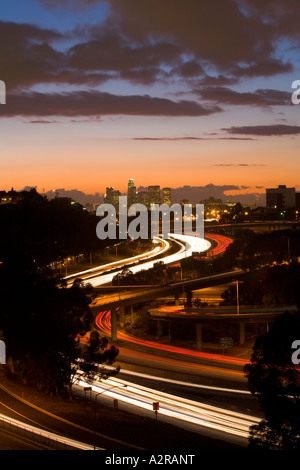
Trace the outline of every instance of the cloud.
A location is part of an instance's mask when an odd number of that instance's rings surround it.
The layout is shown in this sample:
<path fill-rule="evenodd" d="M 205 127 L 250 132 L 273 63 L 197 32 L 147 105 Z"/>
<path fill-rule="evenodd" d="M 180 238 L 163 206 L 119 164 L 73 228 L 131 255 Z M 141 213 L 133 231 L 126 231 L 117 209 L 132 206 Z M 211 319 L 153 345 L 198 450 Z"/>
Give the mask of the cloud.
<path fill-rule="evenodd" d="M 221 111 L 217 105 L 205 106 L 196 101 L 173 101 L 169 99 L 132 95 L 127 97 L 88 92 L 83 98 L 82 93 L 41 95 L 20 93 L 42 84 L 53 85 L 73 85 L 86 90 L 114 80 L 123 80 L 132 84 L 141 84 L 147 86 L 158 83 L 163 85 L 186 84 L 188 90 L 196 93 L 203 100 L 219 104 L 256 106 L 265 107 L 284 105 L 290 102 L 290 94 L 283 91 L 258 89 L 254 92 L 239 92 L 226 88 L 246 78 L 267 77 L 290 72 L 294 69 L 288 59 L 283 63 L 278 54 L 280 39 L 289 37 L 295 46 L 300 42 L 299 28 L 294 27 L 299 19 L 296 0 L 286 0 L 291 8 L 290 12 L 284 11 L 284 3 L 279 0 L 275 0 L 275 7 L 267 0 L 268 9 L 262 2 L 244 0 L 218 0 L 190 0 L 187 7 L 179 0 L 154 0 L 150 2 L 109 0 L 88 0 L 84 2 L 73 0 L 38 0 L 47 8 L 91 8 L 97 3 L 108 4 L 106 16 L 99 18 L 99 24 L 80 26 L 65 34 L 31 25 L 0 21 L 0 55 L 2 59 L 2 79 L 7 84 L 8 104 L 6 112 L 1 109 L 1 115 L 32 115 L 41 116 L 41 106 L 35 102 L 37 98 L 45 105 L 45 115 L 92 116 L 105 114 L 202 116 Z M 64 114 L 58 100 L 65 104 L 66 110 Z M 288 20 L 292 21 L 291 30 L 286 29 Z M 95 98 L 94 106 L 89 98 Z"/>
<path fill-rule="evenodd" d="M 178 141 L 193 140 L 197 141 L 198 140 L 207 140 L 206 138 L 200 137 L 186 136 L 188 137 L 183 136 L 185 137 L 137 137 L 132 139 L 132 140 L 151 141 Z"/>
<path fill-rule="evenodd" d="M 19 87 L 30 86 L 37 83 L 53 81 L 55 76 L 60 74 L 59 70 L 62 63 L 62 54 L 54 50 L 50 44 L 53 40 L 62 40 L 62 35 L 58 32 L 40 28 L 32 25 L 0 21 L 0 45 L 1 67 L 1 77 L 7 85 L 8 91 Z"/>
<path fill-rule="evenodd" d="M 266 165 L 262 164 L 258 164 L 240 163 L 229 163 L 227 164 L 215 164 L 212 166 L 221 167 L 255 167 L 259 166 L 261 167 Z"/>
<path fill-rule="evenodd" d="M 79 203 L 84 205 L 91 202 L 94 203 L 103 203 L 103 193 L 95 192 L 97 193 L 91 194 L 87 194 L 77 189 L 73 189 L 69 190 L 64 188 L 60 188 L 58 189 L 54 189 L 45 193 L 46 196 L 50 199 L 52 199 L 58 196 L 59 197 L 68 197 Z"/>
<path fill-rule="evenodd" d="M 241 67 L 242 66 L 237 66 L 234 72 L 235 77 L 247 77 L 251 78 L 259 76 L 267 77 L 274 76 L 280 74 L 289 73 L 293 71 L 294 69 L 293 65 L 289 62 L 285 63 L 277 59 L 271 58 L 265 61 L 256 63 Z"/>
<path fill-rule="evenodd" d="M 27 123 L 34 124 L 54 124 L 58 122 L 59 121 L 54 120 L 50 120 L 38 119 L 40 120 L 35 120 L 27 121 Z"/>
<path fill-rule="evenodd" d="M 193 141 L 214 140 L 253 140 L 252 138 L 246 137 L 217 137 L 219 136 L 213 137 L 202 137 L 188 136 L 185 136 L 181 137 L 136 137 L 131 140 L 144 141 L 187 141 L 185 140 Z M 215 135 L 217 134 L 213 134 L 211 135 Z"/>
<path fill-rule="evenodd" d="M 46 94 L 35 92 L 30 92 L 22 94 L 11 94 L 7 99 L 7 104 L 0 108 L 0 117 L 27 116 L 64 116 L 68 117 L 83 116 L 126 115 L 136 116 L 140 115 L 149 116 L 205 116 L 222 111 L 217 106 L 205 107 L 196 102 L 183 100 L 177 102 L 168 99 L 152 97 L 148 95 L 138 95 L 120 96 L 91 90 L 93 91 L 84 91 L 64 93 L 50 93 Z"/>
<path fill-rule="evenodd" d="M 253 126 L 241 126 L 239 127 L 235 126 L 228 128 L 221 129 L 233 134 L 253 135 L 258 136 L 277 136 L 296 135 L 300 135 L 300 126 L 292 125 L 257 125 Z"/>
<path fill-rule="evenodd" d="M 77 0 L 39 0 L 45 7 L 90 8 L 97 3 L 107 4 L 108 10 L 106 21 L 100 28 L 94 27 L 88 31 L 92 38 L 86 43 L 76 45 L 71 53 L 79 54 L 79 60 L 93 61 L 89 51 L 95 50 L 95 61 L 90 68 L 99 67 L 99 57 L 103 63 L 103 71 L 110 62 L 113 70 L 118 70 L 130 79 L 134 71 L 132 66 L 142 53 L 143 70 L 145 65 L 149 66 L 151 62 L 155 62 L 154 68 L 165 60 L 169 63 L 169 52 L 175 53 L 171 74 L 179 74 L 184 78 L 201 77 L 205 68 L 210 71 L 214 68 L 217 76 L 232 80 L 245 77 L 270 76 L 290 72 L 293 68 L 291 62 L 280 60 L 278 53 L 279 40 L 288 38 L 296 44 L 300 41 L 299 26 L 300 15 L 297 0 L 275 0 L 275 7 L 270 0 L 265 2 L 248 0 L 212 0 L 208 2 L 201 0 L 190 0 L 187 7 L 181 0 L 152 0 L 148 3 L 137 0 L 127 0 L 123 2 L 116 0 L 88 0 L 84 2 Z M 106 33 L 113 30 L 116 42 L 109 38 L 107 53 L 100 47 Z M 117 64 L 123 58 L 119 53 L 123 50 L 126 54 L 129 65 Z M 97 43 L 97 36 L 102 35 L 101 41 Z M 167 51 L 162 48 L 162 44 L 168 45 Z M 84 50 L 88 51 L 87 55 L 81 54 Z"/>
<path fill-rule="evenodd" d="M 90 28 L 90 40 L 78 43 L 69 49 L 68 54 L 69 65 L 72 69 L 79 70 L 83 70 L 89 73 L 95 72 L 110 73 L 109 79 L 119 78 L 134 82 L 145 83 L 149 83 L 159 79 L 166 74 L 162 66 L 168 64 L 172 66 L 180 61 L 180 56 L 183 51 L 181 47 L 170 42 L 164 40 L 153 42 L 145 40 L 139 44 L 132 44 L 132 42 L 114 29 L 108 31 L 105 27 L 101 29 L 101 35 L 96 28 Z M 183 65 L 182 74 L 185 69 Z"/>
<path fill-rule="evenodd" d="M 271 89 L 259 89 L 253 92 L 238 92 L 226 87 L 208 87 L 200 90 L 198 94 L 204 99 L 217 102 L 221 104 L 240 106 L 252 106 L 263 107 L 278 106 L 291 105 L 291 93 L 283 91 Z"/>

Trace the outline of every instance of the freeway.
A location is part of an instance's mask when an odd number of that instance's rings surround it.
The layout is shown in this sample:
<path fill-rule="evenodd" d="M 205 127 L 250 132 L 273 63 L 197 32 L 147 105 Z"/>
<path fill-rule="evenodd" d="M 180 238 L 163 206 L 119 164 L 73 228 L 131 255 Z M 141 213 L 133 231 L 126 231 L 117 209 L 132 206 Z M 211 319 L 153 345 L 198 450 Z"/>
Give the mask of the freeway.
<path fill-rule="evenodd" d="M 113 278 L 117 275 L 121 273 L 125 266 L 130 265 L 130 269 L 133 273 L 152 268 L 158 260 L 156 256 L 161 255 L 159 260 L 167 264 L 174 264 L 186 257 L 190 256 L 194 253 L 204 253 L 211 249 L 211 245 L 210 241 L 195 236 L 176 234 L 169 234 L 169 237 L 175 241 L 179 247 L 178 251 L 174 254 L 163 256 L 170 248 L 170 242 L 161 238 L 155 238 L 154 241 L 161 245 L 150 252 L 124 260 L 108 264 L 67 276 L 65 278 L 70 285 L 74 279 L 80 277 L 84 283 L 88 283 L 95 287 L 111 283 Z M 219 241 L 217 245 L 222 252 L 226 246 L 225 237 L 214 235 L 212 240 Z M 219 254 L 220 252 L 214 246 L 214 254 Z M 148 258 L 156 258 L 150 262 Z M 146 259 L 148 261 L 141 262 Z"/>
<path fill-rule="evenodd" d="M 139 263 L 141 260 L 150 259 L 159 255 L 163 255 L 166 251 L 170 249 L 170 243 L 163 239 L 157 238 L 153 238 L 153 243 L 157 245 L 148 252 L 135 256 L 110 263 L 98 266 L 90 269 L 79 272 L 74 273 L 64 278 L 70 286 L 74 280 L 79 277 L 84 281 L 91 283 L 91 280 L 97 278 L 105 273 L 109 271 L 115 271 L 119 268 L 123 268 L 134 263 Z M 116 272 L 113 273 L 116 275 Z"/>
<path fill-rule="evenodd" d="M 97 437 L 97 450 L 119 450 L 138 449 L 135 445 L 102 433 L 102 429 L 96 429 L 92 420 L 92 426 L 87 419 L 81 426 L 81 422 L 76 420 L 76 408 L 74 409 L 71 403 L 62 405 L 66 414 L 58 407 L 58 414 L 54 414 L 43 408 L 35 404 L 30 391 L 25 388 L 18 387 L 16 393 L 12 391 L 10 382 L 6 384 L 9 388 L 0 383 L 0 427 L 1 429 L 23 437 L 23 439 L 33 446 L 46 447 L 55 450 L 75 449 L 78 450 L 94 450 L 95 436 Z M 18 450 L 22 448 L 17 440 L 12 439 L 2 445 L 15 445 L 14 449 Z M 71 421 L 67 419 L 71 415 Z M 73 412 L 75 417 L 73 422 Z M 0 449 L 2 444 L 0 439 Z"/>
<path fill-rule="evenodd" d="M 87 385 L 92 388 L 92 393 L 97 396 L 101 395 L 100 399 L 107 403 L 112 399 L 122 403 L 122 408 L 134 413 L 138 413 L 141 416 L 154 417 L 153 410 L 153 404 L 159 404 L 159 409 L 158 413 L 160 421 L 167 422 L 194 432 L 246 446 L 248 441 L 249 427 L 260 422 L 261 418 L 247 413 L 243 413 L 224 407 L 220 407 L 212 405 L 199 401 L 188 399 L 159 390 L 118 378 L 110 378 L 103 382 L 95 376 L 95 381 L 91 384 L 87 384 L 82 378 L 78 377 L 78 383 L 76 387 L 76 393 L 81 394 L 83 390 Z"/>
<path fill-rule="evenodd" d="M 154 402 L 160 402 L 160 409 L 159 416 L 168 421 L 191 430 L 230 441 L 246 444 L 250 425 L 260 422 L 260 416 L 252 416 L 248 413 L 233 411 L 239 400 L 240 406 L 249 407 L 249 398 L 244 375 L 242 371 L 245 360 L 237 358 L 208 354 L 198 351 L 193 351 L 152 342 L 141 340 L 119 332 L 118 339 L 136 345 L 137 340 L 141 346 L 147 347 L 148 352 L 121 346 L 118 359 L 128 367 L 120 373 L 121 378 L 107 380 L 106 385 L 98 383 L 93 384 L 94 393 L 103 394 L 102 399 L 112 398 L 121 401 L 128 410 L 140 414 L 144 412 L 146 416 L 153 415 L 152 407 Z M 224 251 L 232 241 L 228 238 L 213 234 L 210 238 L 214 243 L 214 248 L 208 240 L 197 239 L 197 237 L 174 237 L 182 246 L 176 255 L 167 256 L 162 259 L 166 264 L 175 262 L 186 256 L 190 256 L 194 251 L 203 252 L 211 249 L 213 254 L 218 254 Z M 110 310 L 103 310 L 96 316 L 96 326 L 107 335 L 111 335 Z M 96 275 L 88 273 L 85 282 L 90 282 L 95 286 L 110 282 L 115 273 Z M 159 370 L 167 376 L 167 370 L 183 377 L 181 382 L 155 376 L 153 372 Z M 146 379 L 132 369 L 132 364 L 150 372 Z M 132 271 L 153 267 L 153 262 L 149 261 L 138 266 L 130 267 Z M 216 400 L 216 394 L 222 394 L 220 401 L 224 406 L 215 406 Z M 199 389 L 206 395 L 206 402 L 200 401 Z M 78 384 L 78 394 L 87 384 L 83 381 Z M 169 391 L 173 390 L 174 394 L 167 393 L 161 388 L 163 384 Z M 190 377 L 197 377 L 196 382 L 189 383 Z M 141 385 L 141 380 L 147 380 L 149 386 Z M 208 399 L 207 394 L 210 394 L 211 403 L 207 403 Z M 204 360 L 208 362 L 204 364 L 199 364 Z M 242 396 L 241 401 L 235 397 Z M 126 391 L 122 390 L 126 384 Z M 224 402 L 224 393 L 226 397 Z"/>
<path fill-rule="evenodd" d="M 211 242 L 214 242 L 214 246 L 213 246 L 208 250 L 206 254 L 206 258 L 218 255 L 224 253 L 228 247 L 233 241 L 231 238 L 218 234 L 208 233 L 204 235 L 206 239 Z"/>
<path fill-rule="evenodd" d="M 195 358 L 203 360 L 204 359 L 217 362 L 218 364 L 222 363 L 228 365 L 237 365 L 242 367 L 248 362 L 244 359 L 236 357 L 205 353 L 200 351 L 187 349 L 165 344 L 158 343 L 153 341 L 145 340 L 126 334 L 122 332 L 118 332 L 118 339 L 126 341 L 133 344 L 145 346 L 154 350 L 157 355 L 159 351 L 165 351 L 169 353 L 175 353 L 190 359 Z M 99 330 L 109 336 L 111 335 L 111 311 L 100 311 L 95 320 L 95 323 Z"/>
<path fill-rule="evenodd" d="M 16 450 L 41 450 L 45 448 L 39 445 L 29 441 L 27 441 L 20 437 L 5 431 L 0 430 L 0 449 L 1 451 Z"/>

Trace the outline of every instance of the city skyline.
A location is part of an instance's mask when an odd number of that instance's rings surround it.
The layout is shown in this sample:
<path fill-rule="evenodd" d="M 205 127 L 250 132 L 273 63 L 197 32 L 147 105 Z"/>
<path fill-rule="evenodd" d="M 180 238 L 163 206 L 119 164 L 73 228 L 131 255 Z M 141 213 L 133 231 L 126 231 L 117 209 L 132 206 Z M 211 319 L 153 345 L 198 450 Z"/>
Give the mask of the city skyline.
<path fill-rule="evenodd" d="M 300 106 L 292 103 L 292 82 L 300 79 L 299 46 L 299 7 L 293 0 L 260 3 L 248 0 L 201 2 L 191 1 L 185 10 L 180 2 L 139 2 L 132 0 L 122 4 L 113 0 L 80 2 L 76 0 L 27 0 L 26 5 L 20 0 L 4 1 L 0 15 L 1 53 L 2 58 L 0 76 L 6 85 L 6 104 L 0 104 L 1 142 L 1 190 L 21 190 L 26 186 L 32 186 L 42 193 L 58 188 L 82 191 L 89 194 L 104 193 L 109 184 L 125 193 L 129 175 L 146 187 L 156 184 L 162 187 L 228 187 L 225 195 L 265 194 L 265 190 L 282 184 L 299 189 L 297 178 L 299 172 Z"/>

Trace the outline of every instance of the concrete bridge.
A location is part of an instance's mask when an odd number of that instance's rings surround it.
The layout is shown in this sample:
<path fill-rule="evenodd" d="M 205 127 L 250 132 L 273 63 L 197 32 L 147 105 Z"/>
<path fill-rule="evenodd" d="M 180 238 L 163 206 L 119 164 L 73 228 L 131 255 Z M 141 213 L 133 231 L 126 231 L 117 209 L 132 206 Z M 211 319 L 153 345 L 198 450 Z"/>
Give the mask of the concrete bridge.
<path fill-rule="evenodd" d="M 200 350 L 203 345 L 202 337 L 203 333 L 203 328 L 209 325 L 224 323 L 229 324 L 239 324 L 239 342 L 241 346 L 245 343 L 246 333 L 246 324 L 265 323 L 268 329 L 270 323 L 273 323 L 281 314 L 287 310 L 292 311 L 296 311 L 296 307 L 289 307 L 291 306 L 276 308 L 252 307 L 246 307 L 240 307 L 239 309 L 231 307 L 215 308 L 188 309 L 181 307 L 174 309 L 174 307 L 165 307 L 154 309 L 150 309 L 149 313 L 152 319 L 157 320 L 157 326 L 158 334 L 162 335 L 164 323 L 169 325 L 171 321 L 183 321 L 195 324 L 197 342 L 197 346 Z"/>
<path fill-rule="evenodd" d="M 178 303 L 178 297 L 184 293 L 186 300 L 186 305 L 191 307 L 192 297 L 192 292 L 199 289 L 214 286 L 226 282 L 232 282 L 238 280 L 242 280 L 245 275 L 243 270 L 232 271 L 180 282 L 165 286 L 153 287 L 145 286 L 139 289 L 130 289 L 127 291 L 119 289 L 116 293 L 114 289 L 111 293 L 106 292 L 106 295 L 101 295 L 96 298 L 92 304 L 92 308 L 99 311 L 99 307 L 111 311 L 111 337 L 114 342 L 117 338 L 117 314 L 122 319 L 125 313 L 125 308 L 130 307 L 133 311 L 134 305 L 141 304 L 146 304 L 158 298 L 162 298 L 170 295 L 174 296 L 174 304 Z M 101 289 L 95 289 L 99 294 L 105 292 Z"/>

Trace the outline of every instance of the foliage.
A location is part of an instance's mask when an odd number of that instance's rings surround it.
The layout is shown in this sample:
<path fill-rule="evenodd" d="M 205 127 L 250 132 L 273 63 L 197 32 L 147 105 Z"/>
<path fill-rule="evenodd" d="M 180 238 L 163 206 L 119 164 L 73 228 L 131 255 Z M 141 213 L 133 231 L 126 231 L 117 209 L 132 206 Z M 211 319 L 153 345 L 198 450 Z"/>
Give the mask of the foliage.
<path fill-rule="evenodd" d="M 84 378 L 86 382 L 93 382 L 96 373 L 99 375 L 99 364 L 106 364 L 111 365 L 115 360 L 119 352 L 119 351 L 114 345 L 110 345 L 106 337 L 101 337 L 97 330 L 92 330 L 88 335 L 88 339 L 86 343 L 81 345 L 80 362 L 77 362 L 78 368 L 76 372 L 80 371 L 84 373 Z M 102 378 L 106 378 L 114 373 L 113 371 L 109 372 L 106 369 L 104 375 L 100 373 Z"/>
<path fill-rule="evenodd" d="M 240 305 L 255 305 L 268 307 L 272 307 L 292 305 L 300 305 L 300 291 L 299 287 L 300 273 L 300 266 L 296 261 L 288 265 L 284 265 L 268 266 L 245 273 L 243 282 L 239 284 L 239 301 Z M 231 286 L 221 294 L 223 299 L 222 305 L 236 305 L 237 301 L 237 291 L 236 286 Z"/>
<path fill-rule="evenodd" d="M 89 307 L 94 294 L 91 286 L 85 286 L 77 279 L 71 287 L 67 287 L 62 278 L 56 277 L 48 266 L 52 262 L 69 255 L 75 255 L 83 252 L 83 247 L 87 251 L 101 247 L 101 242 L 96 236 L 96 220 L 77 204 L 72 204 L 70 200 L 57 198 L 50 201 L 33 190 L 19 193 L 17 202 L 0 206 L 1 227 L 0 236 L 0 294 L 1 298 L 0 327 L 6 344 L 7 360 L 7 368 L 13 374 L 26 382 L 53 393 L 63 393 L 67 390 L 71 391 L 72 382 L 77 369 L 74 365 L 77 358 L 87 353 L 91 359 L 93 353 L 98 362 L 112 363 L 118 352 L 99 339 L 98 344 L 101 354 L 97 350 L 97 340 L 93 339 L 93 349 L 81 344 L 79 339 L 92 329 L 93 316 Z"/>
<path fill-rule="evenodd" d="M 251 269 L 268 264 L 279 263 L 296 258 L 300 255 L 300 234 L 298 230 L 292 229 L 294 230 L 279 230 L 268 233 L 257 234 L 250 239 L 248 241 L 243 252 L 241 266 L 246 269 Z"/>
<path fill-rule="evenodd" d="M 300 449 L 300 371 L 298 365 L 292 362 L 292 343 L 298 336 L 300 329 L 300 312 L 296 314 L 285 313 L 276 320 L 267 335 L 259 337 L 256 341 L 250 363 L 245 366 L 245 373 L 248 380 L 248 387 L 252 394 L 256 396 L 265 414 L 265 419 L 260 423 L 252 427 L 249 440 L 250 447 L 268 449 Z"/>
<path fill-rule="evenodd" d="M 98 240 L 96 233 L 97 217 L 83 210 L 82 206 L 68 199 L 62 198 L 57 198 L 50 200 L 37 193 L 35 189 L 18 193 L 19 197 L 18 203 L 6 204 L 0 206 L 1 229 L 0 234 L 0 261 L 11 260 L 12 256 L 16 259 L 21 256 L 35 262 L 38 267 L 44 267 L 55 261 L 71 256 L 104 248 L 110 242 Z"/>

